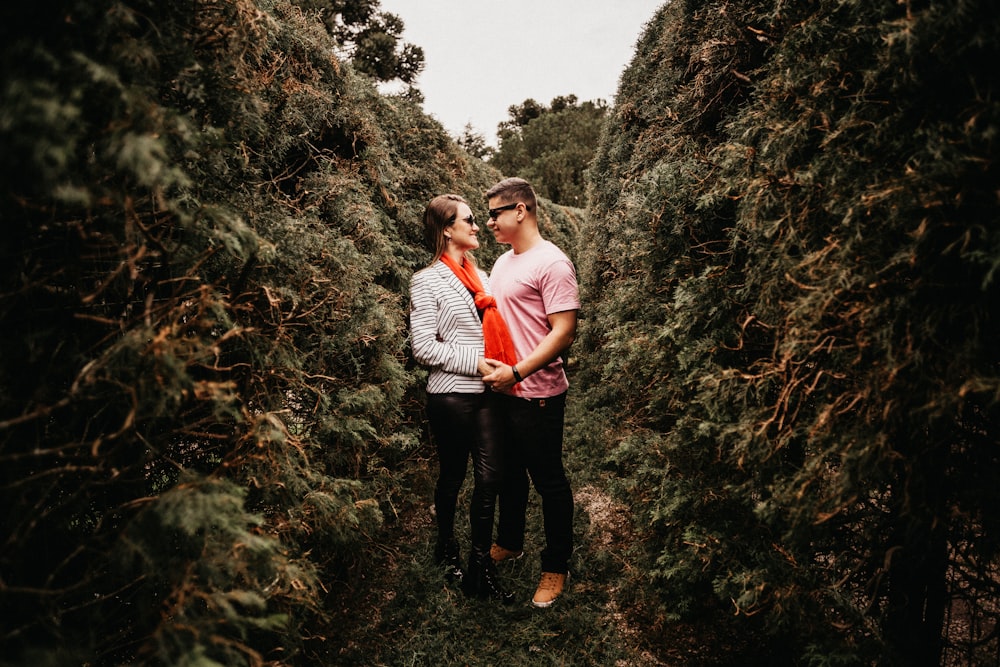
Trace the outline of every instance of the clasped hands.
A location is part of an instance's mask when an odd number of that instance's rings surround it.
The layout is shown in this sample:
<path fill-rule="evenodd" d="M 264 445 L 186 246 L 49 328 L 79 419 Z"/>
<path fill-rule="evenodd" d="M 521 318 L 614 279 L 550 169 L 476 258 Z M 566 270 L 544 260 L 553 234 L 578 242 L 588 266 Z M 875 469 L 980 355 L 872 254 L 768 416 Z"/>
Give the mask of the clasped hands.
<path fill-rule="evenodd" d="M 492 359 L 480 358 L 478 365 L 478 369 L 484 383 L 496 390 L 507 390 L 513 387 L 516 383 L 511 366 L 497 360 Z"/>

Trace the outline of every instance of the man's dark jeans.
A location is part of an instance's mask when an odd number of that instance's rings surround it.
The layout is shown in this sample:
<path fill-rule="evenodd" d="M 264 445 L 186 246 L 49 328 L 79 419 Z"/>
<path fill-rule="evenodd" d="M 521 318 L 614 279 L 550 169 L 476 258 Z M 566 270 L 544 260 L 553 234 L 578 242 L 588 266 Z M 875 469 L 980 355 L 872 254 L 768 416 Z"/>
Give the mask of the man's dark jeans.
<path fill-rule="evenodd" d="M 515 396 L 499 395 L 499 423 L 502 430 L 504 470 L 499 499 L 499 520 L 497 544 L 507 549 L 518 552 L 523 550 L 525 527 L 525 513 L 528 503 L 529 479 L 541 497 L 546 545 L 541 554 L 542 571 L 567 574 L 572 548 L 573 496 L 562 462 L 563 429 L 566 393 L 551 398 L 526 400 Z"/>

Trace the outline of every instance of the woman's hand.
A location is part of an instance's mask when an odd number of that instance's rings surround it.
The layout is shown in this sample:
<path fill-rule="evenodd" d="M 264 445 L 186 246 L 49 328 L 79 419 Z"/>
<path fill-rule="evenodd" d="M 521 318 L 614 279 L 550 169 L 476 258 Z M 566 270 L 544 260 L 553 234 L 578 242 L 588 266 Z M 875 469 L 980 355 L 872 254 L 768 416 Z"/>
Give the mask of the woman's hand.
<path fill-rule="evenodd" d="M 511 366 L 499 361 L 491 359 L 485 359 L 486 364 L 492 368 L 493 371 L 483 377 L 483 381 L 495 390 L 506 390 L 512 388 L 516 383 Z"/>
<path fill-rule="evenodd" d="M 478 371 L 480 375 L 484 377 L 490 375 L 495 371 L 497 366 L 502 365 L 499 361 L 484 358 L 480 358 L 478 362 Z"/>

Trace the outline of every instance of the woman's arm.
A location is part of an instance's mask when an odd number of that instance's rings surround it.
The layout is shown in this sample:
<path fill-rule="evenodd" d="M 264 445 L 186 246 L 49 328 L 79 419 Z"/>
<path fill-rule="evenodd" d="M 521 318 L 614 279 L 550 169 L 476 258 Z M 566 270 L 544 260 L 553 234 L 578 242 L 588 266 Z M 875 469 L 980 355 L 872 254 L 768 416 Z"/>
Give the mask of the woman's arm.
<path fill-rule="evenodd" d="M 481 333 L 479 339 L 470 343 L 458 343 L 455 339 L 456 315 L 450 305 L 435 295 L 445 292 L 433 281 L 433 276 L 418 272 L 412 279 L 410 291 L 411 300 L 410 323 L 411 348 L 416 362 L 431 368 L 462 375 L 479 376 L 482 353 Z"/>

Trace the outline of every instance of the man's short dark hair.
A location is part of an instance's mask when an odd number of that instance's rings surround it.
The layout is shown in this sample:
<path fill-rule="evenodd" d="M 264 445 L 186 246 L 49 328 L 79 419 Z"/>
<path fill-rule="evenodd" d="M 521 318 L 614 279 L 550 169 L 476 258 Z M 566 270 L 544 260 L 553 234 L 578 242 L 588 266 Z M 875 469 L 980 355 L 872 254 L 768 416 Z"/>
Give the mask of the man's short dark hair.
<path fill-rule="evenodd" d="M 527 210 L 535 210 L 537 203 L 537 198 L 534 190 L 530 183 L 522 178 L 515 177 L 511 177 L 500 181 L 493 186 L 486 192 L 485 197 L 488 200 L 499 197 L 503 203 L 512 203 L 516 201 L 524 203 Z"/>

